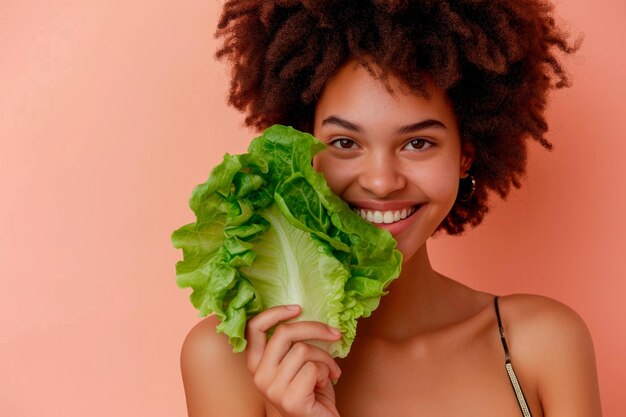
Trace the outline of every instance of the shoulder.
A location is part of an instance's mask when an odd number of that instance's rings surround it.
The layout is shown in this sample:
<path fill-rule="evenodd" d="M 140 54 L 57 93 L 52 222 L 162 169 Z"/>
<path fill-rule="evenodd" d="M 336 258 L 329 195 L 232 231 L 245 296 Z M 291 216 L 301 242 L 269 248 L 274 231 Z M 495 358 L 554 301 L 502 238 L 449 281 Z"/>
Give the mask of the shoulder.
<path fill-rule="evenodd" d="M 589 348 L 593 349 L 591 336 L 588 327 L 580 315 L 572 308 L 561 302 L 545 296 L 528 294 L 514 294 L 499 297 L 499 308 L 505 335 L 512 349 L 517 350 L 517 357 L 522 356 L 533 361 L 544 361 L 546 352 L 564 352 L 574 349 Z"/>
<path fill-rule="evenodd" d="M 506 320 L 515 324 L 515 329 L 522 330 L 543 331 L 560 329 L 555 336 L 564 335 L 563 331 L 571 331 L 578 334 L 588 332 L 587 327 L 583 319 L 575 310 L 563 303 L 554 299 L 545 296 L 530 294 L 513 294 L 499 297 L 499 307 L 503 321 Z"/>
<path fill-rule="evenodd" d="M 514 366 L 520 369 L 527 378 L 537 389 L 545 415 L 600 416 L 600 405 L 594 347 L 590 332 L 584 320 L 575 310 L 563 303 L 545 296 L 526 294 L 514 294 L 499 297 L 499 307 L 505 334 Z"/>
<path fill-rule="evenodd" d="M 206 363 L 212 361 L 218 357 L 229 362 L 235 363 L 240 361 L 239 354 L 232 353 L 232 347 L 228 342 L 227 337 L 223 334 L 216 332 L 216 328 L 220 321 L 215 315 L 211 315 L 198 322 L 188 333 L 185 338 L 182 346 L 181 355 L 181 361 L 185 364 L 189 365 Z"/>
<path fill-rule="evenodd" d="M 189 331 L 182 345 L 180 362 L 189 416 L 198 417 L 218 415 L 241 416 L 264 416 L 263 400 L 253 384 L 252 379 L 247 369 L 245 352 L 234 354 L 225 334 L 216 333 L 216 327 L 219 323 L 219 319 L 215 316 L 209 316 L 198 323 Z"/>

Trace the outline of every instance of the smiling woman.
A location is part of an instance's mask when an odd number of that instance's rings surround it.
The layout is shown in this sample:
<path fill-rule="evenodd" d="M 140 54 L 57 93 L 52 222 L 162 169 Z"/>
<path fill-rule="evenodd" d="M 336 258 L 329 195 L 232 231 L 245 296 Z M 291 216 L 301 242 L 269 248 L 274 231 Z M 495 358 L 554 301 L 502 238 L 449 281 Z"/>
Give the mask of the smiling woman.
<path fill-rule="evenodd" d="M 427 248 L 429 238 L 440 231 L 455 235 L 480 224 L 488 211 L 487 202 L 490 191 L 505 199 L 512 186 L 519 187 L 526 168 L 526 142 L 531 138 L 547 149 L 545 107 L 548 90 L 570 85 L 555 52 L 572 53 L 578 49 L 555 24 L 551 5 L 540 0 L 440 1 L 354 1 L 241 0 L 226 2 L 217 35 L 224 42 L 216 55 L 233 63 L 230 104 L 246 113 L 247 124 L 261 130 L 279 122 L 310 133 L 329 146 L 313 158 L 313 168 L 324 175 L 331 190 L 363 218 L 392 233 L 403 256 L 402 275 L 391 284 L 372 317 L 359 321 L 357 336 L 347 357 L 339 359 L 305 341 L 334 341 L 341 336 L 318 321 L 288 321 L 303 313 L 299 306 L 274 306 L 247 321 L 248 347 L 243 355 L 233 354 L 225 337 L 214 332 L 219 320 L 211 316 L 193 328 L 184 342 L 181 361 L 190 416 L 220 415 L 290 417 L 439 415 L 593 417 L 601 416 L 593 343 L 583 319 L 568 306 L 546 297 L 523 294 L 501 296 L 470 288 L 432 269 Z"/>

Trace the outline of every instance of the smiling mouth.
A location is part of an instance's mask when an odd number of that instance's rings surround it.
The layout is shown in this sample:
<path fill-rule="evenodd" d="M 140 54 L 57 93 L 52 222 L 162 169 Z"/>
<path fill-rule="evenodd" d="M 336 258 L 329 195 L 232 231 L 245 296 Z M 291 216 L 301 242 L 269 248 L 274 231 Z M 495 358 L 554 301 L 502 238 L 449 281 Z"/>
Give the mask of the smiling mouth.
<path fill-rule="evenodd" d="M 420 208 L 422 204 L 418 204 L 408 208 L 404 208 L 401 210 L 390 210 L 384 211 L 351 207 L 353 211 L 362 217 L 363 219 L 375 224 L 392 224 L 406 219 L 412 215 L 416 211 Z"/>

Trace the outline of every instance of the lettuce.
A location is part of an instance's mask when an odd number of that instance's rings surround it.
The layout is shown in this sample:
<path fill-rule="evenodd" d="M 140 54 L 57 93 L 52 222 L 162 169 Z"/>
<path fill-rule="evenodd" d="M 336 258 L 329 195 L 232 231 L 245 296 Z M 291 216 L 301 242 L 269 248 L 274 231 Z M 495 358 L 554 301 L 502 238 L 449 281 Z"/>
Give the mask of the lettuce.
<path fill-rule="evenodd" d="M 197 218 L 196 222 L 181 227 L 172 233 L 173 246 L 183 250 L 183 260 L 176 263 L 176 281 L 180 288 L 192 287 L 190 301 L 202 317 L 214 312 L 220 320 L 217 331 L 226 334 L 235 352 L 242 352 L 246 347 L 245 328 L 247 319 L 263 310 L 276 305 L 297 304 L 302 305 L 302 314 L 296 319 L 320 321 L 340 329 L 344 337 L 335 343 L 311 342 L 325 349 L 334 357 L 346 357 L 356 334 L 356 319 L 367 317 L 377 308 L 386 288 L 400 273 L 402 257 L 391 234 L 362 219 L 340 198 L 331 191 L 322 175 L 311 166 L 312 157 L 326 146 L 312 136 L 289 127 L 274 125 L 252 141 L 246 154 L 224 156 L 223 162 L 213 169 L 207 181 L 194 189 L 189 204 Z"/>

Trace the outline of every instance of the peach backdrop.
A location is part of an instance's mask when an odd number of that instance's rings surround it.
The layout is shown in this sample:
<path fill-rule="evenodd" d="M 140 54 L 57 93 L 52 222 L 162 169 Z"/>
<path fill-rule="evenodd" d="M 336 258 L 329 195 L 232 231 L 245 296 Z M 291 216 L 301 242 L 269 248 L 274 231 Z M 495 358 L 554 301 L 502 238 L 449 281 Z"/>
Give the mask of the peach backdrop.
<path fill-rule="evenodd" d="M 2 281 L 0 300 L 0 415 L 13 416 L 185 416 L 185 404 L 178 363 L 180 346 L 187 331 L 199 320 L 184 291 L 174 285 L 174 264 L 182 255 L 170 245 L 170 232 L 194 218 L 186 203 L 194 186 L 203 181 L 225 152 L 242 153 L 252 133 L 241 127 L 241 117 L 225 105 L 226 68 L 212 59 L 215 43 L 212 38 L 220 4 L 217 0 L 184 2 L 164 1 L 3 0 L 0 4 L 0 258 Z M 626 416 L 622 385 L 626 375 L 626 296 L 624 264 L 626 152 L 624 54 L 626 4 L 621 0 L 588 2 L 561 0 L 557 10 L 574 29 L 587 34 L 580 56 L 567 62 L 576 86 L 553 95 L 549 139 L 557 145 L 551 154 L 533 143 L 525 187 L 497 205 L 482 226 L 461 238 L 441 238 L 431 242 L 434 266 L 469 285 L 501 294 L 524 292 L 547 295 L 570 305 L 586 320 L 595 342 L 605 416 Z"/>

